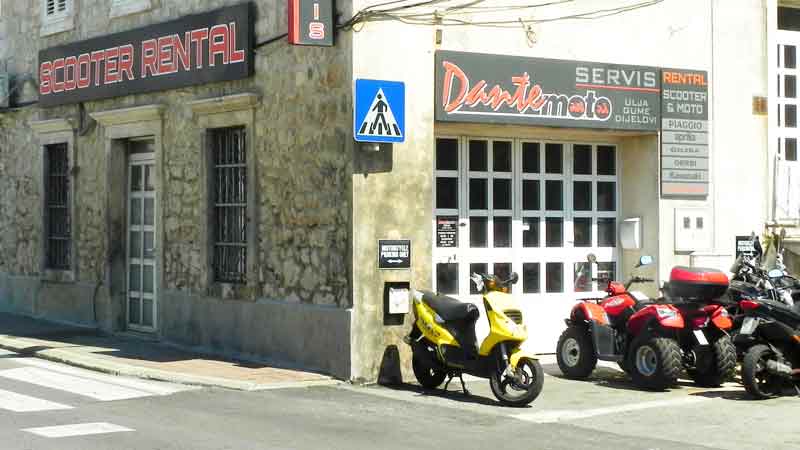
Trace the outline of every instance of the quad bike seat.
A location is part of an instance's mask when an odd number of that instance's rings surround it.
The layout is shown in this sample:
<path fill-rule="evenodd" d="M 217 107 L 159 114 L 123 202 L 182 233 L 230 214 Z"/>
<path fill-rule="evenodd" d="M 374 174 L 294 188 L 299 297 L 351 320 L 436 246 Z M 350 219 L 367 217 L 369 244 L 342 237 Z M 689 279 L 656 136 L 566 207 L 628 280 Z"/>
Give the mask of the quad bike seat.
<path fill-rule="evenodd" d="M 438 313 L 440 317 L 446 321 L 473 321 L 478 319 L 480 315 L 478 307 L 471 303 L 464 303 L 454 298 L 426 291 L 423 294 L 423 301 Z"/>

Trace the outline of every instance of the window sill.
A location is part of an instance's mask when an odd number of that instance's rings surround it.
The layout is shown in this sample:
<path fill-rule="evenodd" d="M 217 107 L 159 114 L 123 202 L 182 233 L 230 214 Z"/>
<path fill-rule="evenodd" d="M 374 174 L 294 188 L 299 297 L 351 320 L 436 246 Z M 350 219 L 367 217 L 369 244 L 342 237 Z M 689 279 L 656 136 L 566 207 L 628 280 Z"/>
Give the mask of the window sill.
<path fill-rule="evenodd" d="M 42 282 L 59 283 L 73 283 L 76 281 L 75 272 L 74 270 L 64 270 L 50 269 L 46 269 L 41 273 L 40 279 Z"/>
<path fill-rule="evenodd" d="M 112 1 L 109 13 L 109 18 L 113 19 L 143 12 L 150 10 L 152 7 L 151 0 L 131 0 L 121 1 Z"/>
<path fill-rule="evenodd" d="M 234 301 L 255 302 L 258 296 L 257 288 L 246 284 L 214 282 L 209 286 L 208 292 L 210 297 L 218 298 L 224 301 Z"/>
<path fill-rule="evenodd" d="M 40 36 L 48 36 L 67 31 L 74 29 L 74 22 L 73 15 L 71 14 L 63 17 L 50 19 L 44 19 L 40 29 Z"/>

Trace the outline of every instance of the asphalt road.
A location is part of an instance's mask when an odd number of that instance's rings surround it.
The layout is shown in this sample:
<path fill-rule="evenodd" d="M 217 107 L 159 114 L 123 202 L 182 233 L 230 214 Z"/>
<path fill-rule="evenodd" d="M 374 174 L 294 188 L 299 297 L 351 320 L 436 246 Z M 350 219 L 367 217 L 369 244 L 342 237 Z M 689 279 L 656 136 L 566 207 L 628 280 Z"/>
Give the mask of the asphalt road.
<path fill-rule="evenodd" d="M 472 396 L 463 395 L 456 380 L 447 392 L 426 391 L 410 384 L 391 388 L 346 385 L 244 392 L 215 389 L 190 389 L 184 386 L 107 376 L 0 351 L 0 449 L 292 449 L 571 449 L 785 449 L 800 448 L 800 434 L 796 426 L 800 413 L 800 398 L 788 397 L 761 402 L 748 400 L 741 387 L 733 384 L 719 389 L 698 389 L 687 383 L 667 393 L 637 392 L 618 370 L 600 368 L 591 381 L 577 382 L 559 378 L 557 368 L 548 365 L 543 394 L 529 408 L 503 408 L 495 402 L 485 380 L 468 380 Z"/>

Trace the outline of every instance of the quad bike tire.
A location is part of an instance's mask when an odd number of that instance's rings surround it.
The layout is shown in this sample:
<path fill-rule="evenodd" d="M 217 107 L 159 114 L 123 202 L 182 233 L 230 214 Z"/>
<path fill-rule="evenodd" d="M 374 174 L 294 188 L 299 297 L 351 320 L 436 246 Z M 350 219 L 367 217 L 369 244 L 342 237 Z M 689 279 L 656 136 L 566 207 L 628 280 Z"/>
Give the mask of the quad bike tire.
<path fill-rule="evenodd" d="M 718 387 L 723 383 L 730 380 L 734 377 L 737 360 L 736 349 L 730 337 L 726 335 L 722 335 L 711 343 L 711 350 L 705 356 L 712 359 L 705 364 L 701 364 L 704 370 L 693 369 L 687 370 L 688 375 L 694 380 L 697 385 L 705 387 Z"/>
<path fill-rule="evenodd" d="M 639 386 L 651 390 L 664 390 L 675 384 L 682 369 L 681 352 L 678 343 L 673 339 L 643 333 L 635 338 L 632 343 L 627 356 L 627 364 L 630 369 L 629 373 L 634 383 Z"/>
<path fill-rule="evenodd" d="M 560 335 L 557 346 L 557 362 L 560 369 L 565 377 L 573 379 L 584 379 L 588 377 L 596 367 L 597 362 L 597 358 L 593 343 L 586 327 L 575 325 L 571 325 Z"/>
<path fill-rule="evenodd" d="M 769 373 L 765 366 L 767 360 L 771 357 L 775 356 L 773 351 L 767 345 L 755 345 L 747 351 L 743 360 L 741 369 L 742 381 L 747 392 L 756 399 L 768 399 L 779 395 L 783 387 L 783 380 L 777 375 Z"/>

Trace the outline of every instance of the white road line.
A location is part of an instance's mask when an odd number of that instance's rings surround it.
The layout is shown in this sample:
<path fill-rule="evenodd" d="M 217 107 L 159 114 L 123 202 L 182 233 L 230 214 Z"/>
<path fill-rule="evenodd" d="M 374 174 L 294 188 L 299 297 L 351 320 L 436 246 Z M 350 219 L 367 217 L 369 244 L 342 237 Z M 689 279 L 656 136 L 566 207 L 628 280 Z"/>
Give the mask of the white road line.
<path fill-rule="evenodd" d="M 15 360 L 15 363 L 36 367 L 82 378 L 95 380 L 110 384 L 126 387 L 140 391 L 147 392 L 153 395 L 168 395 L 183 391 L 200 389 L 198 387 L 157 381 L 148 381 L 107 374 L 98 373 L 36 358 L 22 358 Z"/>
<path fill-rule="evenodd" d="M 22 429 L 22 431 L 38 435 L 43 437 L 52 438 L 79 436 L 110 433 L 135 431 L 132 429 L 109 423 L 98 422 L 100 423 L 88 423 L 68 425 Z"/>
<path fill-rule="evenodd" d="M 6 378 L 50 388 L 69 392 L 103 401 L 107 401 L 127 399 L 151 396 L 151 393 L 86 378 L 33 367 L 25 367 L 0 371 L 0 377 Z"/>
<path fill-rule="evenodd" d="M 521 420 L 536 423 L 550 423 L 562 421 L 580 419 L 597 416 L 622 413 L 647 409 L 682 406 L 699 403 L 712 400 L 712 399 L 704 397 L 684 397 L 676 399 L 663 400 L 635 403 L 600 408 L 580 410 L 552 410 L 529 413 L 516 414 L 511 417 Z"/>
<path fill-rule="evenodd" d="M 4 390 L 0 390 L 0 409 L 8 410 L 16 412 L 30 412 L 56 410 L 73 409 L 70 406 L 41 399 Z"/>

